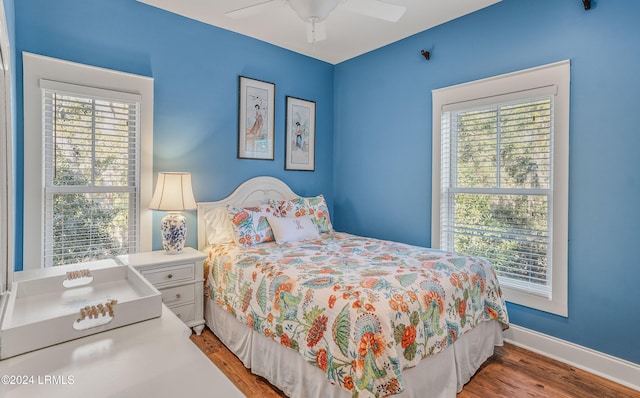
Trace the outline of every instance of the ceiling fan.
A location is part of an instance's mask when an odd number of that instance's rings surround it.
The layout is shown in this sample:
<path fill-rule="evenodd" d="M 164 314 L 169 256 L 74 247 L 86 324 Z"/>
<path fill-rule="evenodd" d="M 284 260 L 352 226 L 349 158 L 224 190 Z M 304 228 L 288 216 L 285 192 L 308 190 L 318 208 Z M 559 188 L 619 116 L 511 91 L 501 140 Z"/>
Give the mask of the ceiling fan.
<path fill-rule="evenodd" d="M 326 33 L 325 20 L 333 10 L 340 5 L 342 7 L 356 13 L 392 22 L 396 22 L 401 18 L 407 7 L 391 4 L 378 0 L 267 0 L 256 4 L 230 11 L 225 13 L 226 16 L 233 18 L 243 18 L 258 14 L 280 4 L 288 4 L 298 15 L 303 20 L 307 23 L 307 38 L 308 42 L 313 43 L 326 39 Z"/>

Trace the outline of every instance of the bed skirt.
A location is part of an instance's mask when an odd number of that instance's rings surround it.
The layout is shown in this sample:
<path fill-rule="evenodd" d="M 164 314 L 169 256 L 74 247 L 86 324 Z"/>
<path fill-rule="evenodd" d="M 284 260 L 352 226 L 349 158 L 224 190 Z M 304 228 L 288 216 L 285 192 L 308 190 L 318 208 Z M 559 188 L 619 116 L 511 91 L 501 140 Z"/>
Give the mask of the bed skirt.
<path fill-rule="evenodd" d="M 302 356 L 242 324 L 230 314 L 209 299 L 205 299 L 205 316 L 206 324 L 221 341 L 255 374 L 263 377 L 291 398 L 325 397 L 330 398 L 348 398 L 352 395 L 346 390 L 329 383 L 324 373 L 318 368 L 307 363 Z M 495 346 L 501 346 L 503 342 L 502 326 L 497 320 L 482 323 L 435 356 L 422 360 L 416 367 L 402 371 L 406 387 L 404 392 L 393 397 L 401 398 L 452 398 L 456 395 L 485 361 L 493 354 Z"/>

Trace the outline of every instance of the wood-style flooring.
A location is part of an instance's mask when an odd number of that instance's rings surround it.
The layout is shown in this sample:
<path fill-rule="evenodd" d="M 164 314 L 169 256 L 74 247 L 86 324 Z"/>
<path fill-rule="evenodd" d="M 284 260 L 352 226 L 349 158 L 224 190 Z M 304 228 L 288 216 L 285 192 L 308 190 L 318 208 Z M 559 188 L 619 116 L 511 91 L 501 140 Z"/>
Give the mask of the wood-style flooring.
<path fill-rule="evenodd" d="M 640 392 L 631 389 L 565 364 L 510 344 L 505 344 L 504 347 L 496 347 L 494 355 L 482 365 L 476 374 L 457 396 L 457 398 L 506 398 L 533 397 L 586 398 L 640 398 Z M 264 379 L 251 373 L 234 354 L 229 351 L 209 329 L 205 328 L 200 336 L 192 334 L 191 339 L 207 356 L 247 397 L 286 397 L 283 393 L 272 386 Z"/>

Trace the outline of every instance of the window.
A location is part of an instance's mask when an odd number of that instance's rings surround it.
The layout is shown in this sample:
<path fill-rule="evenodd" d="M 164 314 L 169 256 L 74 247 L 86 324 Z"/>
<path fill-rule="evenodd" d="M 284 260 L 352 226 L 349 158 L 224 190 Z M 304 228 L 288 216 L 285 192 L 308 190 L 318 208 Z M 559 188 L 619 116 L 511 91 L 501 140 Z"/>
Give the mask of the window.
<path fill-rule="evenodd" d="M 44 262 L 46 267 L 105 258 L 127 253 L 136 249 L 137 183 L 138 111 L 140 96 L 126 93 L 98 90 L 45 80 L 40 80 L 43 98 L 45 193 L 45 215 Z"/>
<path fill-rule="evenodd" d="M 145 148 L 151 148 L 151 132 L 152 82 L 149 78 L 96 68 L 29 54 L 24 55 L 25 82 L 25 241 L 24 268 L 44 267 L 108 258 L 121 254 L 150 249 L 150 211 L 146 208 L 151 196 L 151 153 Z M 33 248 L 34 236 L 39 249 Z"/>
<path fill-rule="evenodd" d="M 542 67 L 434 91 L 434 122 L 433 245 L 442 249 L 486 257 L 493 263 L 508 301 L 567 316 L 567 206 L 569 62 L 562 62 Z"/>

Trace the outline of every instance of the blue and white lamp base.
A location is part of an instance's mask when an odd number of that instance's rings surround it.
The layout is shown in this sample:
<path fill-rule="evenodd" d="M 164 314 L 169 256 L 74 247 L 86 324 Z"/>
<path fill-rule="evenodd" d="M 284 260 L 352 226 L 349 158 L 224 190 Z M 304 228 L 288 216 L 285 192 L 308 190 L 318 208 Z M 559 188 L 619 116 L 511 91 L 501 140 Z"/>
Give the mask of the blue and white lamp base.
<path fill-rule="evenodd" d="M 187 227 L 186 226 L 186 219 L 182 214 L 174 212 L 170 212 L 161 219 L 161 229 L 163 241 L 163 248 L 167 254 L 178 254 L 182 253 L 185 244 Z"/>

